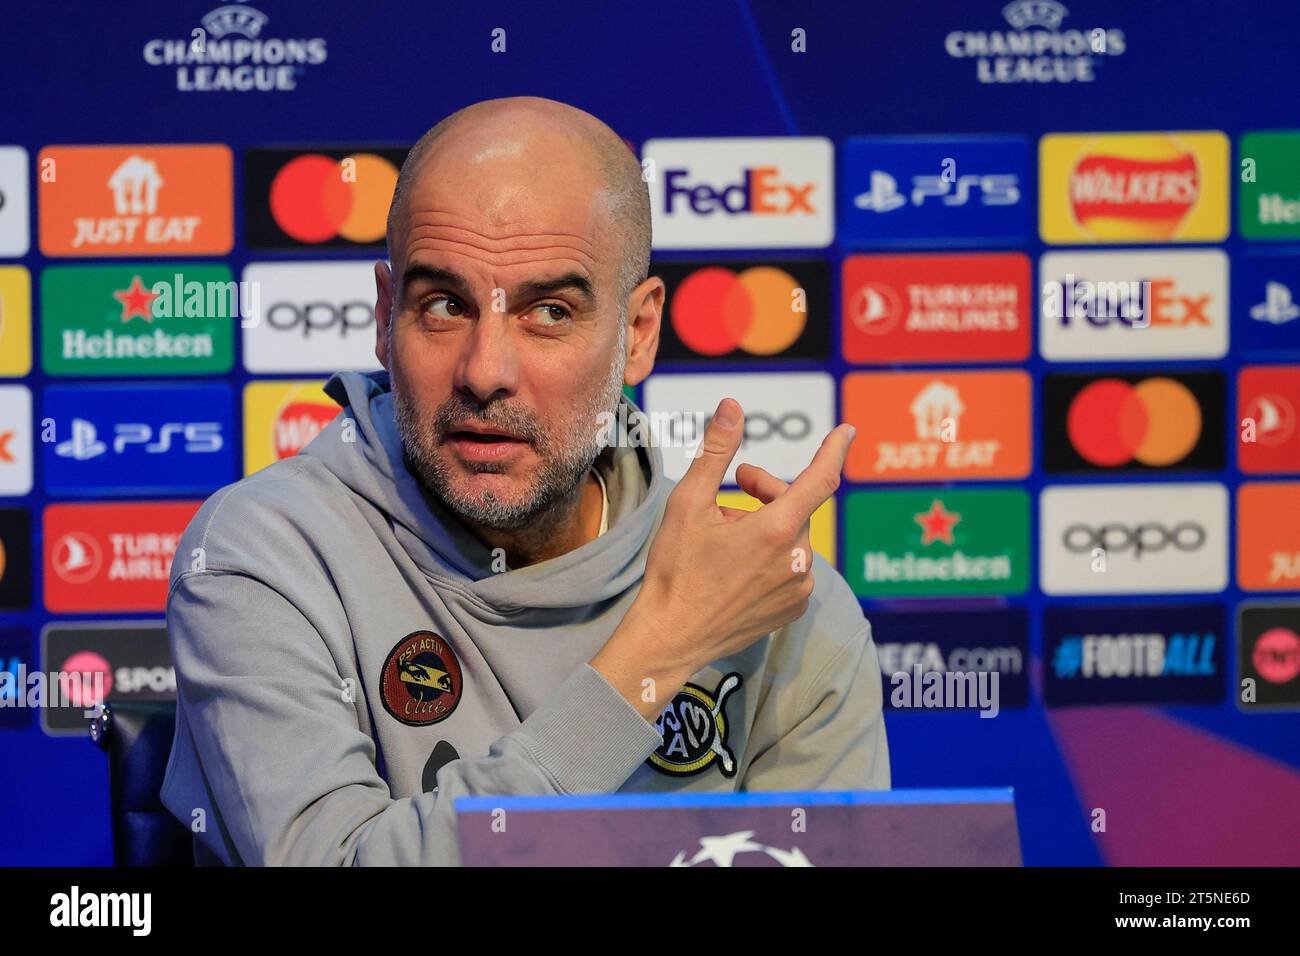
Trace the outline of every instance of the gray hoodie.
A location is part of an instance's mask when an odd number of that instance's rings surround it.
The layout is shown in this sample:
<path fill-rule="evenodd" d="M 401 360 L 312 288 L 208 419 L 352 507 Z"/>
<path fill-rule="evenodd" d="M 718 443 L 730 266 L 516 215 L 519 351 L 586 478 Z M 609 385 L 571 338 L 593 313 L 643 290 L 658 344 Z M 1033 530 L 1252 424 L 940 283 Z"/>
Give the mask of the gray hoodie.
<path fill-rule="evenodd" d="M 638 591 L 650 545 L 670 489 L 657 448 L 610 447 L 596 461 L 608 491 L 609 531 L 574 551 L 527 568 L 508 569 L 432 498 L 405 465 L 387 373 L 337 373 L 325 389 L 345 410 L 300 453 L 215 492 L 187 527 L 171 570 L 166 619 L 178 680 L 178 725 L 162 791 L 164 805 L 196 833 L 199 862 L 228 864 L 411 865 L 458 863 L 453 801 L 460 796 L 672 791 L 875 789 L 889 787 L 888 751 L 881 711 L 882 684 L 869 624 L 844 579 L 819 557 L 814 558 L 815 592 L 803 618 L 695 674 L 652 725 L 587 662 L 610 637 Z"/>

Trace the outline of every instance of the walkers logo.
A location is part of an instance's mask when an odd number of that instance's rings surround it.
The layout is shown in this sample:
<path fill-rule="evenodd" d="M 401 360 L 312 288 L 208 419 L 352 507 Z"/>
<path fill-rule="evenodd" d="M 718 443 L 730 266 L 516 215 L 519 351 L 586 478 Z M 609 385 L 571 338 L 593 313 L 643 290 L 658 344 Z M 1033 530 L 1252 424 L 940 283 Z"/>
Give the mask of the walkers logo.
<path fill-rule="evenodd" d="M 963 491 L 933 489 L 916 491 L 875 491 L 850 493 L 845 500 L 845 575 L 857 595 L 870 598 L 1018 594 L 1027 591 L 1029 580 L 1029 497 L 1020 489 Z"/>
<path fill-rule="evenodd" d="M 1244 591 L 1300 591 L 1300 482 L 1248 482 L 1239 488 L 1237 494 L 1237 582 Z"/>
<path fill-rule="evenodd" d="M 1239 427 L 1238 460 L 1241 471 L 1248 474 L 1276 472 L 1289 473 L 1300 472 L 1300 366 L 1258 366 L 1242 368 L 1238 374 L 1238 400 L 1237 415 Z"/>
<path fill-rule="evenodd" d="M 2 385 L 0 389 L 0 496 L 24 496 L 32 490 L 33 478 L 32 397 L 28 388 L 20 385 Z"/>
<path fill-rule="evenodd" d="M 325 381 L 303 382 L 253 382 L 246 386 L 244 392 L 244 474 L 249 475 L 281 459 L 294 456 L 340 413 L 342 407 L 322 392 Z"/>
<path fill-rule="evenodd" d="M 1160 470 L 1221 470 L 1225 465 L 1225 380 L 1220 372 L 1167 375 L 1124 373 L 1105 376 L 1079 375 L 1048 375 L 1043 384 L 1043 453 L 1045 470 L 1051 473 Z"/>
<path fill-rule="evenodd" d="M 182 92 L 260 92 L 293 91 L 309 66 L 323 65 L 327 58 L 327 41 L 323 38 L 284 38 L 263 36 L 269 17 L 246 2 L 218 6 L 203 17 L 198 28 L 178 18 L 175 37 L 149 39 L 143 46 L 143 60 L 151 66 L 174 70 L 175 89 Z"/>
<path fill-rule="evenodd" d="M 1126 53 L 1127 44 L 1123 30 L 1080 23 L 1074 28 L 1060 29 L 1070 10 L 1055 0 L 1014 0 L 1002 7 L 1002 14 L 1013 30 L 988 32 L 963 29 L 947 32 L 943 47 L 950 58 L 974 60 L 976 78 L 980 83 L 991 84 L 1092 82 L 1109 57 Z"/>
<path fill-rule="evenodd" d="M 651 198 L 654 249 L 775 248 L 825 248 L 834 237 L 833 185 L 833 150 L 830 140 L 822 137 L 775 137 L 767 138 L 656 139 L 645 142 L 642 155 Z"/>
<path fill-rule="evenodd" d="M 225 373 L 233 364 L 233 326 L 239 314 L 238 290 L 228 267 L 175 264 L 152 266 L 50 266 L 41 275 L 42 366 L 51 375 L 155 375 Z"/>
<path fill-rule="evenodd" d="M 810 543 L 813 550 L 824 558 L 832 567 L 836 567 L 836 523 L 835 498 L 831 497 L 814 511 L 810 518 Z M 733 508 L 752 512 L 758 510 L 761 504 L 758 500 L 739 490 L 720 491 L 717 497 L 717 504 L 721 507 Z"/>
<path fill-rule="evenodd" d="M 44 604 L 53 613 L 164 611 L 171 564 L 182 533 L 201 505 L 200 501 L 164 502 L 61 504 L 48 506 L 44 513 Z"/>
<path fill-rule="evenodd" d="M 251 372 L 332 372 L 344 369 L 368 371 L 380 368 L 375 352 L 375 286 L 373 262 L 254 263 L 244 270 L 245 285 L 259 290 L 259 311 L 242 328 L 244 365 Z"/>
<path fill-rule="evenodd" d="M 23 257 L 29 250 L 29 201 L 28 152 L 21 146 L 2 146 L 0 150 L 0 257 Z"/>
<path fill-rule="evenodd" d="M 1021 253 L 985 253 L 977 254 L 897 255 L 858 255 L 846 257 L 843 272 L 843 355 L 848 361 L 866 364 L 897 362 L 941 362 L 968 363 L 1025 360 L 1030 352 L 1032 298 L 1029 260 Z"/>
<path fill-rule="evenodd" d="M 1030 471 L 1031 384 L 1029 376 L 1021 371 L 850 373 L 843 381 L 843 418 L 858 430 L 846 462 L 844 475 L 852 481 L 885 482 L 943 479 L 970 480 L 1025 477 Z"/>
<path fill-rule="evenodd" d="M 37 161 L 41 170 L 39 190 L 40 247 L 46 256 L 224 255 L 232 249 L 232 154 L 225 145 L 181 145 L 173 146 L 53 146 L 42 149 Z"/>
<path fill-rule="evenodd" d="M 1043 297 L 1040 314 L 1040 348 L 1044 358 L 1058 361 L 1223 358 L 1228 350 L 1227 256 L 1219 249 L 1157 253 L 1143 252 L 1077 252 L 1044 254 L 1039 263 Z"/>
<path fill-rule="evenodd" d="M 430 631 L 422 630 L 407 635 L 393 648 L 384 664 L 380 681 L 382 702 L 389 714 L 401 723 L 413 726 L 423 726 L 439 722 L 452 715 L 462 696 L 464 686 L 461 666 L 455 651 L 447 640 Z"/>
<path fill-rule="evenodd" d="M 0 611 L 25 610 L 31 606 L 32 596 L 32 548 L 31 515 L 25 508 L 1 508 L 0 513 Z"/>
<path fill-rule="evenodd" d="M 141 386 L 119 385 L 46 388 L 44 414 L 53 424 L 42 435 L 46 492 L 56 495 L 146 495 L 157 492 L 208 493 L 234 480 L 233 403 L 230 387 L 224 383 L 198 386 Z"/>
<path fill-rule="evenodd" d="M 1029 178 L 1029 146 L 1025 137 L 918 136 L 914 137 L 860 137 L 847 140 L 842 151 L 840 238 L 850 246 L 914 246 L 934 243 L 1019 244 L 1029 238 L 1032 197 L 1027 194 Z"/>
<path fill-rule="evenodd" d="M 1237 667 L 1238 707 L 1247 711 L 1275 709 L 1294 710 L 1300 707 L 1300 603 L 1255 603 L 1240 606 L 1238 620 L 1238 656 Z"/>
<path fill-rule="evenodd" d="M 1049 595 L 1171 593 L 1201 593 L 1222 591 L 1228 583 L 1228 501 L 1225 486 L 1215 483 L 1171 483 L 1047 487 L 1040 496 L 1040 582 L 1042 590 Z"/>
<path fill-rule="evenodd" d="M 74 691 L 57 706 L 46 706 L 41 709 L 42 728 L 52 736 L 86 736 L 86 714 L 101 704 L 130 701 L 149 702 L 176 701 L 176 677 L 170 654 L 165 623 L 149 621 L 115 621 L 110 623 L 49 624 L 41 634 L 41 671 L 47 674 L 78 675 L 82 679 L 64 683 L 64 689 Z"/>
<path fill-rule="evenodd" d="M 1300 131 L 1245 133 L 1240 140 L 1240 166 L 1242 173 L 1239 201 L 1239 230 L 1248 239 L 1273 240 L 1300 240 Z"/>
<path fill-rule="evenodd" d="M 1228 139 L 1222 132 L 1061 134 L 1048 134 L 1040 142 L 1040 234 L 1047 244 L 1131 243 L 1223 241 L 1228 233 Z"/>
<path fill-rule="evenodd" d="M 667 288 L 665 313 L 657 358 L 660 362 L 707 358 L 740 362 L 767 359 L 827 359 L 830 349 L 830 271 L 824 259 L 767 263 L 728 263 L 724 266 L 693 263 L 655 263 L 651 271 L 665 280 Z"/>
<path fill-rule="evenodd" d="M 981 675 L 996 675 L 997 708 L 1025 708 L 1029 701 L 1029 612 L 1023 608 L 1009 608 L 992 611 L 962 612 L 960 629 L 953 626 L 953 613 L 871 611 L 872 634 L 884 680 L 885 709 L 952 707 L 951 700 L 926 701 L 924 694 L 907 701 L 905 694 L 895 693 L 912 681 L 914 673 L 950 675 L 967 679 Z M 978 706 L 968 695 L 967 707 Z"/>
<path fill-rule="evenodd" d="M 408 148 L 330 147 L 308 151 L 285 149 L 252 149 L 245 154 L 245 225 L 248 247 L 256 249 L 299 249 L 303 247 L 349 249 L 382 247 L 386 237 L 386 222 L 397 178 Z"/>
<path fill-rule="evenodd" d="M 671 480 L 680 480 L 698 453 L 707 424 L 722 398 L 731 397 L 740 403 L 745 415 L 744 436 L 737 456 L 728 469 L 724 483 L 735 485 L 735 467 L 744 460 L 763 468 L 782 480 L 793 481 L 807 466 L 828 432 L 834 427 L 834 384 L 830 374 L 804 373 L 677 375 L 655 373 L 643 385 L 643 405 L 651 421 L 652 441 L 662 449 L 665 472 Z"/>
<path fill-rule="evenodd" d="M 1102 704 L 1152 705 L 1189 704 L 1217 705 L 1224 700 L 1227 665 L 1227 631 L 1224 607 L 1216 604 L 1166 607 L 1084 608 L 1049 606 L 1044 610 L 1044 701 L 1051 706 Z"/>
<path fill-rule="evenodd" d="M 26 628 L 12 627 L 0 627 L 0 731 L 26 730 L 34 719 L 34 711 L 26 706 L 24 681 L 20 678 L 37 669 L 35 651 L 30 632 Z"/>
<path fill-rule="evenodd" d="M 31 370 L 31 302 L 30 279 L 28 271 L 23 266 L 0 266 L 0 377 L 22 377 Z"/>
<path fill-rule="evenodd" d="M 663 743 L 648 758 L 647 763 L 655 769 L 669 776 L 690 776 L 703 772 L 715 763 L 724 778 L 735 777 L 738 768 L 734 755 L 728 744 L 728 720 L 725 709 L 729 696 L 742 685 L 743 679 L 739 673 L 732 672 L 726 675 L 712 692 L 693 683 L 686 683 L 656 720 L 654 726 L 663 738 Z"/>
<path fill-rule="evenodd" d="M 1233 263 L 1232 278 L 1233 285 L 1232 298 L 1234 344 L 1247 352 L 1267 352 L 1270 356 L 1281 350 L 1300 351 L 1300 256 L 1239 256 Z"/>

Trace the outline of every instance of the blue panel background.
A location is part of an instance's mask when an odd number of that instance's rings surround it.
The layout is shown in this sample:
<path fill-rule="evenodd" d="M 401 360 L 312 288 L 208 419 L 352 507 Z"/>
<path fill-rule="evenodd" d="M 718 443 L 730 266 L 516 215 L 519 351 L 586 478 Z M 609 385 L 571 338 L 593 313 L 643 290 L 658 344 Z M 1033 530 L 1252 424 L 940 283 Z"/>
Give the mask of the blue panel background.
<path fill-rule="evenodd" d="M 1300 7 L 1294 0 L 1072 1 L 1066 26 L 1122 28 L 1128 52 L 1099 63 L 1097 81 L 1088 84 L 980 85 L 971 59 L 951 60 L 942 49 L 950 29 L 1005 30 L 999 0 L 790 4 L 781 0 L 669 0 L 652 4 L 566 2 L 422 3 L 327 0 L 256 3 L 271 18 L 267 35 L 327 38 L 328 62 L 307 69 L 294 93 L 179 93 L 169 68 L 147 66 L 140 51 L 154 37 L 186 37 L 215 1 L 6 3 L 0 33 L 0 143 L 24 145 L 33 160 L 44 145 L 75 143 L 225 142 L 235 149 L 235 250 L 227 260 L 238 276 L 250 258 L 243 247 L 241 159 L 253 145 L 407 144 L 448 112 L 480 99 L 519 94 L 545 95 L 588 109 L 638 145 L 649 137 L 820 134 L 840 143 L 851 136 L 903 134 L 1022 134 L 1033 144 L 1045 132 L 1079 130 L 1220 129 L 1236 140 L 1243 130 L 1300 127 L 1294 66 Z M 1030 708 L 981 721 L 976 714 L 891 714 L 888 720 L 895 784 L 901 787 L 1015 787 L 1027 864 L 1094 864 L 1102 861 L 1038 698 Z M 85 740 L 48 738 L 34 729 L 0 733 L 0 863 L 109 864 L 111 859 L 104 757 Z M 1297 715 L 1246 716 L 1227 704 L 1213 708 L 1169 708 L 1165 714 L 1296 767 L 1300 762 Z M 38 631 L 45 624 L 38 567 L 31 612 L 0 614 L 0 625 Z M 42 511 L 44 474 L 36 462 L 36 494 L 2 503 Z M 20 260 L 36 278 L 45 265 L 32 232 L 32 252 Z M 807 30 L 808 53 L 790 54 L 790 30 Z M 490 31 L 507 29 L 508 54 L 490 52 Z M 23 381 L 39 397 L 47 381 L 38 364 Z M 1300 247 L 1270 244 L 1249 254 L 1296 255 Z M 1225 244 L 1235 265 L 1246 249 L 1235 233 Z M 249 379 L 238 357 L 230 381 L 239 388 Z M 1044 483 L 1039 465 L 1025 487 L 1036 492 Z M 1024 248 L 1035 261 L 1044 249 L 1035 237 Z M 838 378 L 847 368 L 837 356 L 827 366 Z M 1042 647 L 1035 613 L 1030 648 Z M 1233 463 L 1217 480 L 1240 481 Z M 1233 587 L 1224 598 L 1231 608 L 1243 596 Z M 1044 364 L 1035 356 L 1026 365 L 1039 377 Z M 837 245 L 828 252 L 837 266 L 845 250 Z M 1242 361 L 1235 343 L 1228 367 Z M 1038 192 L 1032 165 L 1028 193 Z"/>

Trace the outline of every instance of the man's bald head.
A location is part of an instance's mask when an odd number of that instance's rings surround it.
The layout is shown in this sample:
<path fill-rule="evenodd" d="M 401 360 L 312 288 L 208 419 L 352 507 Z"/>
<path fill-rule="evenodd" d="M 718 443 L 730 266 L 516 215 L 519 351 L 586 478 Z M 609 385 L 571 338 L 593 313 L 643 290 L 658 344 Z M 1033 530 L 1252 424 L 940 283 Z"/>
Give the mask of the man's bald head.
<path fill-rule="evenodd" d="M 502 151 L 516 151 L 533 136 L 548 135 L 571 151 L 572 162 L 593 174 L 593 189 L 599 193 L 610 230 L 621 239 L 617 277 L 619 301 L 623 301 L 648 276 L 651 253 L 651 213 L 649 195 L 638 160 L 623 140 L 595 116 L 564 103 L 537 97 L 511 97 L 474 103 L 446 117 L 422 136 L 411 149 L 401 169 L 387 221 L 387 246 L 390 260 L 395 263 L 407 236 L 409 197 L 414 183 L 425 173 L 430 156 L 464 160 L 464 153 L 456 148 L 458 135 L 473 142 L 480 151 L 485 141 L 498 143 Z"/>

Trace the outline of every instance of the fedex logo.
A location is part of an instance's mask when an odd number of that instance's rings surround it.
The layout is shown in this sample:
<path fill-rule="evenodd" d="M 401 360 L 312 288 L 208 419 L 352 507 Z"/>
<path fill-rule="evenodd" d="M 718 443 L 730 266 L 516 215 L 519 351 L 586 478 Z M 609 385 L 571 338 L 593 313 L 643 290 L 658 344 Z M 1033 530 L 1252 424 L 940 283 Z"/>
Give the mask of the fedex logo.
<path fill-rule="evenodd" d="M 1046 254 L 1041 260 L 1040 345 L 1044 358 L 1060 361 L 1222 358 L 1228 350 L 1227 257 L 1220 249 L 1153 253 L 1070 252 Z"/>
<path fill-rule="evenodd" d="M 832 242 L 834 228 L 832 202 L 833 149 L 828 139 L 817 137 L 663 139 L 646 141 L 643 151 L 643 171 L 651 193 L 655 249 L 766 248 L 823 248 Z"/>
<path fill-rule="evenodd" d="M 732 214 L 747 212 L 761 215 L 784 214 L 816 214 L 811 196 L 818 183 L 812 182 L 799 184 L 781 181 L 781 171 L 777 167 L 746 168 L 741 181 L 716 189 L 708 185 L 690 185 L 690 169 L 675 169 L 665 171 L 667 183 L 665 213 L 671 215 L 679 198 L 689 202 L 690 207 L 695 213 L 706 216 L 718 212 Z"/>

